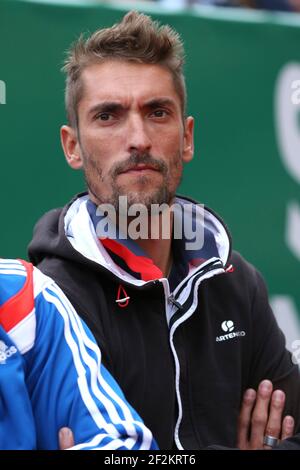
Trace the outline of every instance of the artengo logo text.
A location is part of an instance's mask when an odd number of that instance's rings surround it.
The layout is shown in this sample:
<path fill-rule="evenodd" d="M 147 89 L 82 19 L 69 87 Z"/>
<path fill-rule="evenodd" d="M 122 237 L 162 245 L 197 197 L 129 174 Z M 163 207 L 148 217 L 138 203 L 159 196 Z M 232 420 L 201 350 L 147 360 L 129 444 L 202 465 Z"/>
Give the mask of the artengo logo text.
<path fill-rule="evenodd" d="M 224 332 L 228 332 L 227 334 L 218 336 L 216 338 L 216 342 L 226 341 L 227 340 L 232 339 L 236 337 L 241 337 L 246 335 L 245 331 L 233 331 L 235 327 L 234 328 L 234 324 L 231 320 L 227 320 L 222 322 L 221 327 Z"/>

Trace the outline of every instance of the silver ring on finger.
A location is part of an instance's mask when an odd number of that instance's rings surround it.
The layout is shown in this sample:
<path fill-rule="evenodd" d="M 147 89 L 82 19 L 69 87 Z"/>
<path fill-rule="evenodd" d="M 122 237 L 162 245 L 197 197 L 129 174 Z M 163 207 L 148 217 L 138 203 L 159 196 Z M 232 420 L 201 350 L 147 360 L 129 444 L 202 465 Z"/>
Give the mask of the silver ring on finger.
<path fill-rule="evenodd" d="M 265 435 L 263 441 L 264 445 L 266 445 L 272 447 L 272 448 L 276 446 L 279 440 L 279 439 L 273 436 L 269 435 Z"/>

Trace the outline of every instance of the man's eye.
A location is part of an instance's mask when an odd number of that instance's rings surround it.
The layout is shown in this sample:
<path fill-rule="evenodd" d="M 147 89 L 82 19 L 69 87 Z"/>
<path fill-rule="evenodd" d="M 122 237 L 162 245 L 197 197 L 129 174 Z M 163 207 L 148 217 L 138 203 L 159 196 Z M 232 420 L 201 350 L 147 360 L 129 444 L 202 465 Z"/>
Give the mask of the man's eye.
<path fill-rule="evenodd" d="M 155 111 L 151 114 L 155 117 L 159 117 L 157 118 L 164 117 L 168 114 L 167 113 L 166 111 L 162 109 L 159 109 Z"/>
<path fill-rule="evenodd" d="M 96 117 L 96 119 L 103 121 L 107 121 L 110 119 L 111 115 L 108 113 L 99 113 Z"/>

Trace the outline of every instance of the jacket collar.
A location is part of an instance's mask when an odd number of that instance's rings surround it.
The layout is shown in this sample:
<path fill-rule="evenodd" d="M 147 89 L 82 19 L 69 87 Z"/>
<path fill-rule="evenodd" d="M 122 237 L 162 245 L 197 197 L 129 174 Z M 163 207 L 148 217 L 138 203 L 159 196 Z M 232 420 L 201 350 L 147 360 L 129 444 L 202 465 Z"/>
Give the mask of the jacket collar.
<path fill-rule="evenodd" d="M 139 285 L 154 279 L 163 278 L 160 270 L 139 246 L 133 240 L 124 238 L 112 224 L 106 224 L 105 232 L 99 232 L 99 222 L 103 220 L 104 214 L 98 211 L 96 205 L 91 202 L 87 195 L 82 195 L 73 202 L 66 213 L 64 221 L 66 236 L 75 249 L 88 259 L 96 262 L 112 272 L 124 281 Z M 190 199 L 178 196 L 175 200 L 174 219 L 174 233 L 181 222 L 182 232 L 181 239 L 175 232 L 172 244 L 175 262 L 186 275 L 191 274 L 203 263 L 212 258 L 219 258 L 226 266 L 230 253 L 231 245 L 230 236 L 226 227 L 219 217 L 210 210 Z"/>

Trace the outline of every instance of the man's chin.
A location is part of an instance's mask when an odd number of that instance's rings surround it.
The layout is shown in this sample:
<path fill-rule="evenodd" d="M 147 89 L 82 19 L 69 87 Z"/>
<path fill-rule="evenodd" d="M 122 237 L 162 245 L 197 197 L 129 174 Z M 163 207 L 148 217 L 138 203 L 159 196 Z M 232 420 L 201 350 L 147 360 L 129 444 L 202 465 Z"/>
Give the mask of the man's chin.
<path fill-rule="evenodd" d="M 132 208 L 136 211 L 141 210 L 147 209 L 148 211 L 158 205 L 165 204 L 169 204 L 170 200 L 169 194 L 166 193 L 165 188 L 163 188 L 155 192 L 152 191 L 148 193 L 144 190 L 140 192 L 131 192 L 124 194 L 116 201 L 119 207 L 119 210 L 124 213 Z"/>

